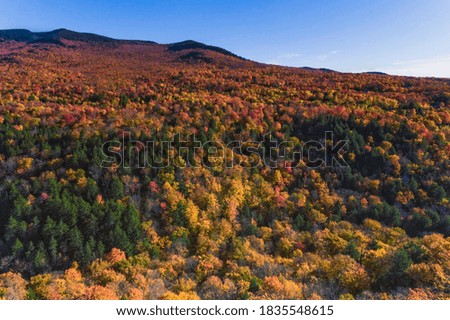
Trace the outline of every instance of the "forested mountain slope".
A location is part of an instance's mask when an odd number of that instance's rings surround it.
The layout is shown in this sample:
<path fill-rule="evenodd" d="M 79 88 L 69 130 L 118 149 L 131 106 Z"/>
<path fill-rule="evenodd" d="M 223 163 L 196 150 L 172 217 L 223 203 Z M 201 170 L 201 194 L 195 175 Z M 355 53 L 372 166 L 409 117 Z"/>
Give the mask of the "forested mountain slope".
<path fill-rule="evenodd" d="M 346 74 L 325 70 L 279 67 L 249 61 L 221 48 L 190 41 L 167 45 L 151 42 L 118 40 L 61 29 L 47 33 L 31 33 L 24 30 L 0 31 L 0 243 L 0 298 L 61 299 L 296 299 L 449 298 L 450 254 L 450 79 L 398 77 L 381 74 Z M 340 155 L 348 166 L 313 165 L 306 154 L 299 158 L 295 153 L 311 141 L 325 144 L 325 131 L 333 131 L 333 140 L 348 140 Z M 146 141 L 155 141 L 158 148 L 167 140 L 179 146 L 181 137 L 193 151 L 193 136 L 202 144 L 195 152 L 172 150 L 142 166 L 138 166 Z M 269 162 L 267 150 L 284 141 L 284 156 Z M 223 147 L 223 157 L 218 160 L 217 154 L 208 154 L 207 141 Z M 112 149 L 102 147 L 106 141 L 116 141 Z M 256 153 L 248 148 L 261 141 Z M 235 147 L 240 141 L 244 145 L 239 151 Z"/>

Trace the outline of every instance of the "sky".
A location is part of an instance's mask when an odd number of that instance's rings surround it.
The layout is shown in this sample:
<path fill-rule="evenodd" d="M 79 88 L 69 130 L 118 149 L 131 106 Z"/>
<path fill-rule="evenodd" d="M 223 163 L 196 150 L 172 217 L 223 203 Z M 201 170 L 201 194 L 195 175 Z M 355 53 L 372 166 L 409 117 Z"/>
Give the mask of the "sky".
<path fill-rule="evenodd" d="M 170 43 L 190 39 L 222 47 L 248 59 L 266 63 L 300 67 L 328 68 L 344 72 L 377 71 L 400 75 L 450 77 L 450 0 L 419 1 L 415 0 L 329 0 L 296 0 L 243 0 L 215 1 L 211 0 L 185 1 L 180 0 L 136 1 L 96 0 L 59 1 L 45 0 L 0 0 L 0 29 L 22 28 L 34 31 L 48 31 L 59 28 L 95 33 L 121 39 L 151 40 L 161 43 Z"/>

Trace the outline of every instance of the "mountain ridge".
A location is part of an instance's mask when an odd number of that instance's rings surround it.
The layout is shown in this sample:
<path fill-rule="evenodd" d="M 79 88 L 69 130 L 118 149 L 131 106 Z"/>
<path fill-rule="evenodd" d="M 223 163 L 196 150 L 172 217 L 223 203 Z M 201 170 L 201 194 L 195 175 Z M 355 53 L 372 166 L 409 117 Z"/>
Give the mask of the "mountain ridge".
<path fill-rule="evenodd" d="M 112 47 L 119 45 L 139 45 L 160 47 L 157 49 L 175 55 L 175 60 L 187 63 L 213 63 L 221 60 L 225 60 L 225 64 L 231 65 L 234 63 L 238 65 L 252 63 L 261 66 L 269 66 L 270 64 L 260 62 L 245 58 L 221 47 L 207 44 L 193 40 L 187 40 L 171 43 L 159 43 L 154 41 L 148 40 L 117 39 L 89 32 L 79 32 L 63 28 L 56 29 L 51 31 L 34 32 L 27 29 L 18 28 L 16 29 L 6 29 L 0 30 L 0 43 L 3 45 L 9 42 L 16 42 L 28 44 L 46 44 L 64 47 L 73 48 L 73 42 L 91 45 L 96 45 Z M 313 67 L 305 66 L 293 67 L 278 65 L 274 65 L 283 68 L 292 68 L 315 72 L 328 73 L 349 73 L 323 67 Z M 378 76 L 403 76 L 401 75 L 393 75 L 378 71 L 367 71 L 365 72 L 349 72 L 353 74 L 362 74 Z"/>
<path fill-rule="evenodd" d="M 47 40 L 51 43 L 58 41 L 63 45 L 62 40 L 76 41 L 90 43 L 111 43 L 115 42 L 130 43 L 139 43 L 158 44 L 153 41 L 135 40 L 117 39 L 88 32 L 78 32 L 63 28 L 59 28 L 51 31 L 35 32 L 25 29 L 8 29 L 0 30 L 0 41 L 13 41 L 31 43 L 45 43 Z"/>
<path fill-rule="evenodd" d="M 75 41 L 89 43 L 98 43 L 103 44 L 107 43 L 144 44 L 154 44 L 168 47 L 166 51 L 173 52 L 177 52 L 185 50 L 197 50 L 199 49 L 211 51 L 243 60 L 248 60 L 218 46 L 209 45 L 193 40 L 187 40 L 166 44 L 161 44 L 153 41 L 145 40 L 138 40 L 118 39 L 87 32 L 78 32 L 62 28 L 61 28 L 50 31 L 42 32 L 35 32 L 25 29 L 8 29 L 0 30 L 0 42 L 12 41 L 23 42 L 30 44 L 37 43 L 44 43 L 60 45 L 64 46 L 63 40 Z"/>

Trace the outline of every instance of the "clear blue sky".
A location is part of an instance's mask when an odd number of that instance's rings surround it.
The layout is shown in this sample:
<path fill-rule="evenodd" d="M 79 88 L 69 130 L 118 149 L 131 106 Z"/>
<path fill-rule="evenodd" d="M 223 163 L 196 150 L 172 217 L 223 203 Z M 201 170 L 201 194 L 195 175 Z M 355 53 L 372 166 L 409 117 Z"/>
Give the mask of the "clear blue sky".
<path fill-rule="evenodd" d="M 286 0 L 270 1 L 261 0 L 239 1 L 177 1 L 171 0 L 147 1 L 83 0 L 73 1 L 31 0 L 0 0 L 0 29 L 25 28 L 34 31 L 46 31 L 62 27 L 78 31 L 92 32 L 117 38 L 150 40 L 167 43 L 191 39 L 222 47 L 247 58 L 262 62 L 293 66 L 325 67 L 341 71 L 359 72 L 364 71 L 382 71 L 395 74 L 450 77 L 450 0 L 419 1 L 415 0 L 359 0 L 325 1 L 321 0 L 299 1 Z"/>

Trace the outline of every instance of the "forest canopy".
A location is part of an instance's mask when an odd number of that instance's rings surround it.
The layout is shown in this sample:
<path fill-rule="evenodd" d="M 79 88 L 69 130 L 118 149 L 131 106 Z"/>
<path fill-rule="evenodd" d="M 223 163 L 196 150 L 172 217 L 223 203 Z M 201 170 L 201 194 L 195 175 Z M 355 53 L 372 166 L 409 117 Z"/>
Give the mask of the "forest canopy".
<path fill-rule="evenodd" d="M 0 46 L 0 299 L 412 299 L 449 299 L 450 285 L 450 79 L 414 78 L 372 74 L 352 74 L 262 65 L 202 46 L 169 48 L 151 43 L 85 43 L 64 40 L 64 45 L 44 43 L 27 44 L 5 41 Z M 301 161 L 295 167 L 278 160 L 274 165 L 254 164 L 254 152 L 234 152 L 231 141 L 260 142 L 268 132 L 278 142 L 290 142 L 282 151 L 291 156 L 295 148 L 313 140 L 325 144 L 327 130 L 337 139 L 349 141 L 341 154 L 348 166 L 309 166 Z M 106 167 L 102 146 L 108 141 L 118 141 L 117 152 L 139 150 L 140 144 L 120 145 L 125 133 L 134 141 L 170 141 L 177 136 L 197 136 L 202 145 L 211 140 L 223 146 L 223 162 L 234 160 L 233 166 L 226 167 L 203 147 L 190 156 L 172 149 L 169 157 L 156 158 L 167 166 L 133 166 L 134 157 L 124 157 L 120 166 L 112 160 Z"/>

